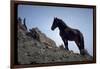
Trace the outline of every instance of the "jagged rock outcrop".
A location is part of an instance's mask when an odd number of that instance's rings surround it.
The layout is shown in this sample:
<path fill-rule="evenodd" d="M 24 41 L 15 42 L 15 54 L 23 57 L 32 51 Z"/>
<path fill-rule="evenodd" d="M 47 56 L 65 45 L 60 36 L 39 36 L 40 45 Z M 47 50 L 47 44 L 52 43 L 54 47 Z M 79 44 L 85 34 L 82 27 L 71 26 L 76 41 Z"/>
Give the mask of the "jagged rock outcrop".
<path fill-rule="evenodd" d="M 17 30 L 18 34 L 17 36 L 18 40 L 18 49 L 17 47 L 18 51 L 18 64 L 31 64 L 44 63 L 48 63 L 59 62 L 63 62 L 78 61 L 91 61 L 92 59 L 93 58 L 89 55 L 85 55 L 83 56 L 77 53 L 75 53 L 72 51 L 66 51 L 63 46 L 62 44 L 60 47 L 57 47 L 55 42 L 51 39 L 49 38 L 37 28 L 33 28 L 28 31 L 26 28 L 28 27 L 24 25 L 26 25 L 27 24 L 22 24 L 21 20 L 19 18 L 18 25 L 18 32 Z"/>
<path fill-rule="evenodd" d="M 54 41 L 46 36 L 45 34 L 38 30 L 40 29 L 36 28 L 33 28 L 28 30 L 30 31 L 25 34 L 28 35 L 30 37 L 31 35 L 32 38 L 37 40 L 42 43 L 47 47 L 49 48 L 53 48 L 57 46 L 56 45 Z"/>
<path fill-rule="evenodd" d="M 22 20 L 19 16 L 18 21 L 18 29 L 23 29 L 21 30 L 27 31 L 27 30 L 26 22 L 25 17 L 23 21 Z M 22 23 L 23 23 L 23 24 L 22 25 Z"/>

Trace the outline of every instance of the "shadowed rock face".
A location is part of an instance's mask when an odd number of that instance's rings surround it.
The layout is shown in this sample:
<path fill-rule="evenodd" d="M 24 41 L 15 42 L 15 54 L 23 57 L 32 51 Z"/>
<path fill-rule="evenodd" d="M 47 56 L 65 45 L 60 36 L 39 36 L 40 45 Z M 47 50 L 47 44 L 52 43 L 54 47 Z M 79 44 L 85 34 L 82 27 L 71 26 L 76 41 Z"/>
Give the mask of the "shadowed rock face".
<path fill-rule="evenodd" d="M 18 52 L 18 60 L 17 60 L 19 64 L 31 64 L 44 63 L 48 63 L 59 62 L 63 62 L 78 61 L 91 61 L 92 59 L 92 57 L 88 54 L 87 54 L 83 56 L 77 53 L 75 53 L 72 51 L 66 51 L 63 47 L 63 45 L 62 45 L 59 47 L 57 47 L 55 42 L 51 39 L 49 38 L 37 28 L 33 28 L 28 31 L 29 30 L 25 29 L 24 25 L 22 23 L 18 23 L 18 32 L 17 30 L 18 34 L 17 36 L 18 40 L 18 46 L 17 50 Z"/>

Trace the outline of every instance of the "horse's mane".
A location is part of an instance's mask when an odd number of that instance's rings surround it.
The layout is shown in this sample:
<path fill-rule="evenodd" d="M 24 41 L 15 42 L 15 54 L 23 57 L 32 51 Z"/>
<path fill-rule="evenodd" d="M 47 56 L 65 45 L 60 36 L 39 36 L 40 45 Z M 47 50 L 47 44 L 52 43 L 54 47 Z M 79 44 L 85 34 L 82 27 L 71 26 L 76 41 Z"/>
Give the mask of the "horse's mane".
<path fill-rule="evenodd" d="M 63 26 L 69 28 L 71 27 L 67 26 L 67 24 L 61 19 L 59 19 L 60 23 L 62 23 Z"/>

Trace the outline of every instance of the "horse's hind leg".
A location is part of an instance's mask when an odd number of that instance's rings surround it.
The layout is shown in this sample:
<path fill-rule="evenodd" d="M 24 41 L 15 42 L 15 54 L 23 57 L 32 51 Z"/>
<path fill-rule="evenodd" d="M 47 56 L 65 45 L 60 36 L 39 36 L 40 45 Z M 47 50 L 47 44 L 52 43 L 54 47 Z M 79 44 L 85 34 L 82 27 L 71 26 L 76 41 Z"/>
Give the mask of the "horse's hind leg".
<path fill-rule="evenodd" d="M 76 44 L 80 52 L 80 50 L 81 49 L 79 41 L 75 41 Z"/>
<path fill-rule="evenodd" d="M 81 42 L 79 41 L 81 41 L 78 37 L 77 39 L 76 37 L 75 42 L 80 52 L 81 55 L 81 48 L 82 50 Z"/>
<path fill-rule="evenodd" d="M 80 54 L 84 55 L 84 41 L 83 37 L 81 38 L 76 40 L 75 42 L 77 45 L 80 51 Z"/>
<path fill-rule="evenodd" d="M 84 55 L 85 54 L 84 43 L 84 38 L 82 36 L 80 43 L 80 48 L 81 46 L 80 53 L 80 54 Z"/>

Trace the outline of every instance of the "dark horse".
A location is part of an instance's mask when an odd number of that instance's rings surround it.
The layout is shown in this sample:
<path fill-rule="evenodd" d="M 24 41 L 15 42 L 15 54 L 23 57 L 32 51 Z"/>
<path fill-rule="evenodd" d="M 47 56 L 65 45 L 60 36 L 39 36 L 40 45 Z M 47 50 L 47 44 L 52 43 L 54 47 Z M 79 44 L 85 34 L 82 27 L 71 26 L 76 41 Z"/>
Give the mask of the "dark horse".
<path fill-rule="evenodd" d="M 73 29 L 67 26 L 64 22 L 64 21 L 58 18 L 54 18 L 53 24 L 51 28 L 53 30 L 58 27 L 60 31 L 60 33 L 59 33 L 65 45 L 65 49 L 68 50 L 69 50 L 68 47 L 68 40 L 71 41 L 75 41 L 75 42 L 77 45 L 79 49 L 80 53 L 80 54 L 84 55 L 84 38 L 81 32 L 77 29 Z"/>

